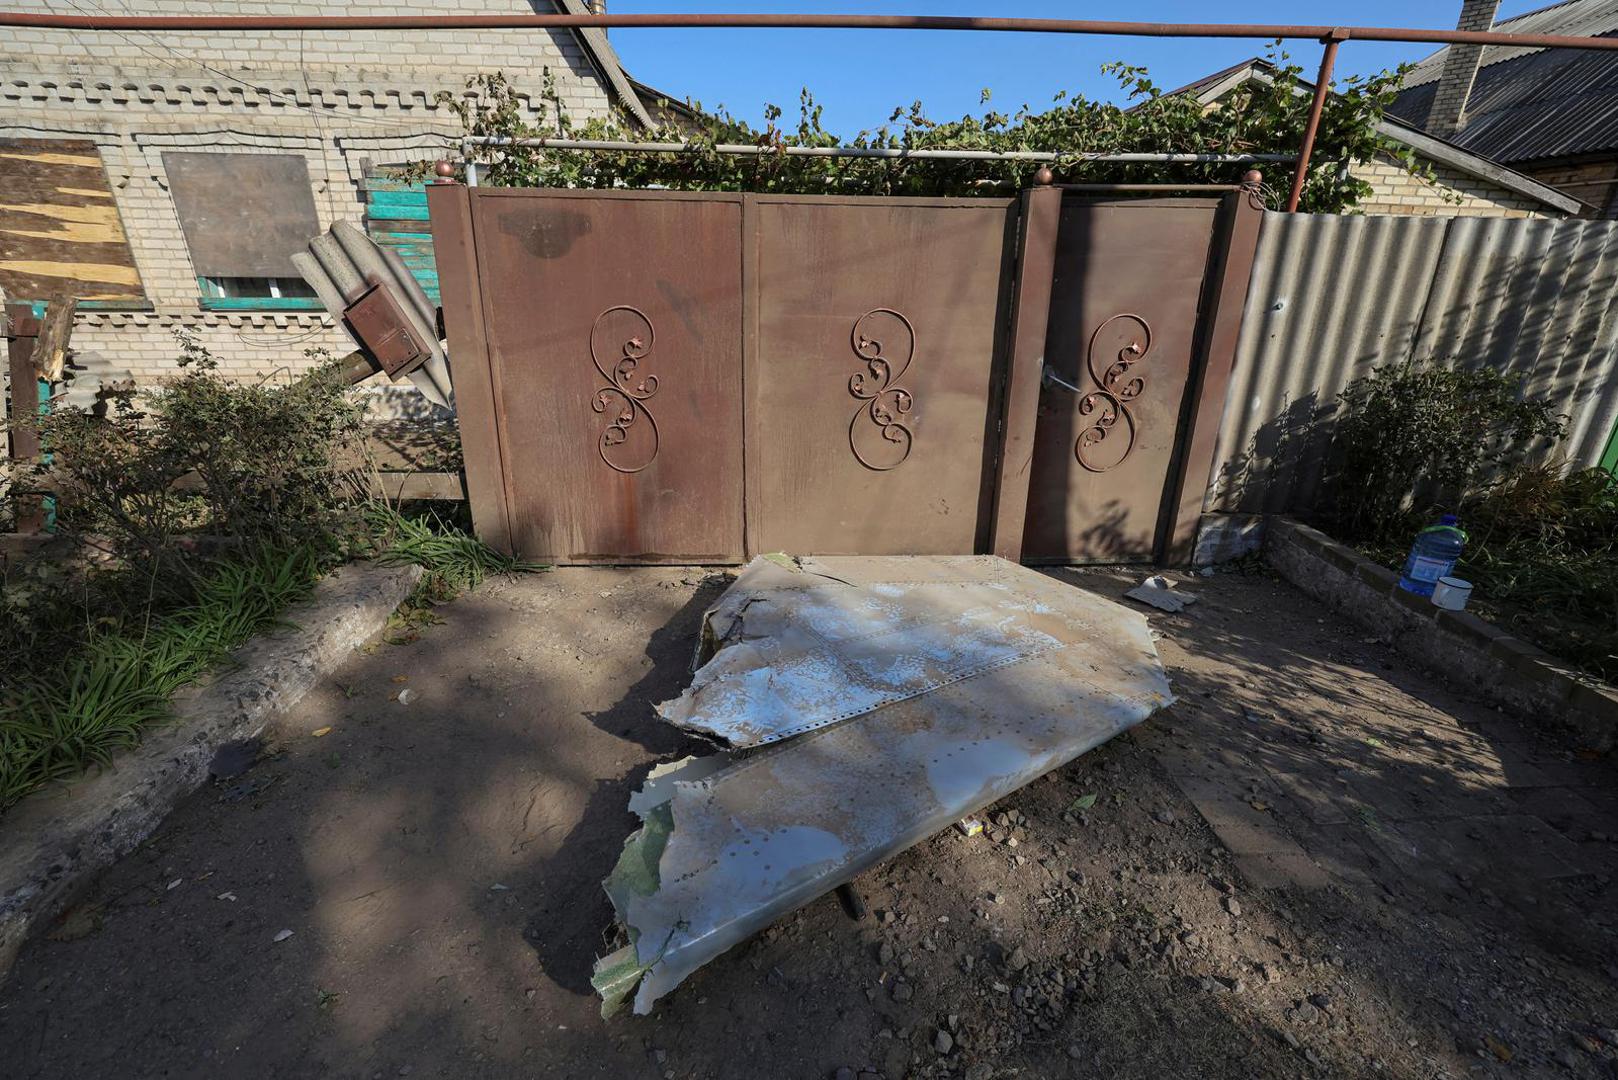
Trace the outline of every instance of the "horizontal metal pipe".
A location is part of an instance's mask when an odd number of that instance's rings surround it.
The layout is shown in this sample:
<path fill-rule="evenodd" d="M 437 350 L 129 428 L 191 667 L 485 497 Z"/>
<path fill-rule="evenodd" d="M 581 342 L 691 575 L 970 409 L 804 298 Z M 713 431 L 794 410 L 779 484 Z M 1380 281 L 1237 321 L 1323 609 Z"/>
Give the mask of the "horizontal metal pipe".
<path fill-rule="evenodd" d="M 1179 23 L 953 16 L 833 14 L 743 13 L 529 14 L 476 14 L 344 16 L 297 15 L 231 16 L 64 15 L 51 13 L 0 11 L 0 26 L 96 31 L 295 30 L 324 31 L 398 29 L 744 28 L 869 29 L 1045 33 L 1151 37 L 1368 40 L 1440 44 L 1470 44 L 1593 50 L 1618 49 L 1618 38 L 1404 28 L 1313 25 Z"/>
<path fill-rule="evenodd" d="M 1172 191 L 1177 192 L 1224 192 L 1249 190 L 1248 185 L 1241 184 L 1165 183 L 1126 183 L 1056 184 L 1052 186 L 1064 191 L 1095 193 L 1136 193 Z"/>
<path fill-rule="evenodd" d="M 753 144 L 715 144 L 711 148 L 714 152 L 727 155 L 766 156 L 777 154 L 799 157 L 945 160 L 1000 160 L 1042 162 L 1055 162 L 1065 157 L 1057 152 L 842 147 L 764 146 Z M 478 137 L 463 140 L 463 150 L 475 146 L 497 147 L 514 146 L 564 150 L 586 150 L 616 152 L 692 153 L 710 149 L 700 144 L 685 142 L 645 142 L 552 138 L 516 139 L 500 137 Z M 1297 155 L 1276 154 L 1113 153 L 1079 153 L 1064 155 L 1070 160 L 1157 164 L 1291 162 Z"/>

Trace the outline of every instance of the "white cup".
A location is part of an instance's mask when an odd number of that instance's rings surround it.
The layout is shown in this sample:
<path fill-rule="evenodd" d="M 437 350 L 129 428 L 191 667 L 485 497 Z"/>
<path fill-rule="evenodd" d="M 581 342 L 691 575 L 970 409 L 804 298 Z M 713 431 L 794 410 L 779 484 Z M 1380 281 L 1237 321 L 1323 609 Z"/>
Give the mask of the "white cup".
<path fill-rule="evenodd" d="M 1438 579 L 1432 595 L 1432 602 L 1438 607 L 1449 610 L 1459 611 L 1464 609 L 1470 597 L 1473 587 L 1472 583 L 1459 578 L 1446 576 Z"/>

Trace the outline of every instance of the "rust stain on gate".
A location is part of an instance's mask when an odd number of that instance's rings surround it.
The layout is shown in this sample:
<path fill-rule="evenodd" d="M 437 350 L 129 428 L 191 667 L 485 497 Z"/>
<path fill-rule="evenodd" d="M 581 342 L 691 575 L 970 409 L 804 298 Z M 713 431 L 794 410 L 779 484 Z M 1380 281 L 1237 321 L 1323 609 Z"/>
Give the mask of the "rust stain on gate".
<path fill-rule="evenodd" d="M 1231 231 L 1244 198 L 1115 202 L 1098 219 L 1097 205 L 1046 187 L 1014 199 L 857 197 L 485 189 L 441 183 L 428 188 L 474 522 L 482 537 L 504 549 L 555 562 L 732 562 L 775 549 L 804 554 L 1024 554 L 1045 561 L 1093 560 L 1100 499 L 1130 503 L 1129 542 L 1102 555 L 1171 554 L 1184 548 L 1212 448 L 1196 437 L 1218 418 L 1240 304 L 1243 233 Z"/>

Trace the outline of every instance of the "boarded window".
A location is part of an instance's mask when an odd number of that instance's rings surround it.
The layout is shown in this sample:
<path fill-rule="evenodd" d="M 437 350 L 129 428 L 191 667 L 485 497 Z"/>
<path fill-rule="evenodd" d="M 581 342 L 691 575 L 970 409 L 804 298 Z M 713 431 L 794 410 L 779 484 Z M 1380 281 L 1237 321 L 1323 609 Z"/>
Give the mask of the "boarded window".
<path fill-rule="evenodd" d="M 290 258 L 320 232 L 306 160 L 299 155 L 226 154 L 166 152 L 161 156 L 197 276 L 207 278 L 298 278 Z"/>
<path fill-rule="evenodd" d="M 47 300 L 65 296 L 112 305 L 145 305 L 145 296 L 97 147 L 93 142 L 78 140 L 0 139 L 0 274 L 0 288 L 12 300 Z"/>

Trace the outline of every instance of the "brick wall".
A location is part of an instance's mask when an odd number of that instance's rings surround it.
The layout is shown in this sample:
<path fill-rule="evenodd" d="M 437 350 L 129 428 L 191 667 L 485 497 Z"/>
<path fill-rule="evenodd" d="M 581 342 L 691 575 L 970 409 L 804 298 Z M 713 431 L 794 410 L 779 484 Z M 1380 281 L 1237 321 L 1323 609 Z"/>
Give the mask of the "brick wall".
<path fill-rule="evenodd" d="M 189 328 L 218 352 L 226 370 L 246 378 L 306 364 L 302 351 L 314 345 L 346 353 L 353 345 L 320 315 L 239 315 L 201 312 L 196 280 L 160 159 L 165 150 L 299 154 L 306 156 L 322 230 L 336 220 L 359 220 L 364 208 L 359 185 L 365 164 L 438 159 L 461 129 L 450 110 L 434 101 L 439 90 L 463 94 L 467 74 L 502 70 L 519 89 L 538 99 L 548 71 L 568 111 L 577 118 L 602 115 L 610 108 L 606 83 L 572 33 L 543 31 L 387 31 L 124 34 L 11 29 L 0 40 L 0 136 L 91 139 L 99 146 L 136 262 L 154 310 L 150 315 L 83 315 L 74 330 L 75 344 L 147 379 L 173 370 L 175 327 Z M 273 3 L 250 0 L 153 0 L 139 10 L 162 15 L 379 14 L 442 14 L 445 5 L 362 0 L 343 3 Z M 463 6 L 483 12 L 533 12 L 525 0 L 478 0 Z M 52 11 L 52 0 L 10 0 L 11 10 Z"/>
<path fill-rule="evenodd" d="M 1465 111 L 1483 53 L 1483 46 L 1452 44 L 1447 49 L 1439 82 L 1424 125 L 1425 129 L 1439 136 L 1450 136 L 1464 124 Z M 1478 32 L 1491 30 L 1500 0 L 1464 0 L 1457 24 L 1457 30 Z"/>
<path fill-rule="evenodd" d="M 1433 179 L 1429 181 L 1414 176 L 1395 160 L 1389 158 L 1370 162 L 1355 168 L 1354 175 L 1374 187 L 1374 193 L 1361 201 L 1358 209 L 1367 214 L 1514 217 L 1562 217 L 1559 213 L 1534 200 L 1446 166 L 1434 165 Z"/>
<path fill-rule="evenodd" d="M 1618 219 L 1618 160 L 1608 159 L 1598 161 L 1556 162 L 1518 167 L 1520 171 L 1538 181 L 1557 188 L 1589 205 L 1576 216 L 1583 218 Z"/>

